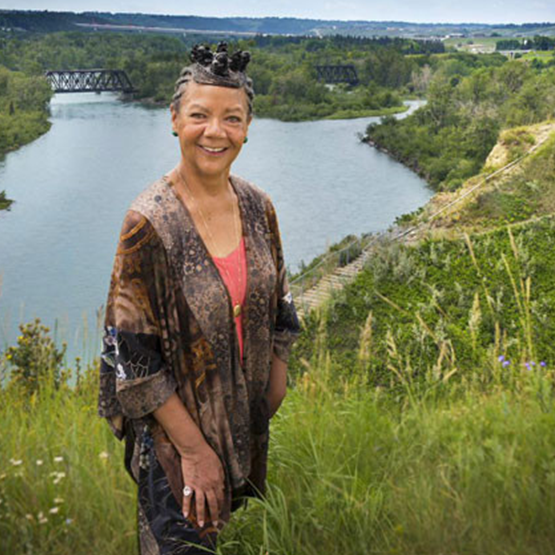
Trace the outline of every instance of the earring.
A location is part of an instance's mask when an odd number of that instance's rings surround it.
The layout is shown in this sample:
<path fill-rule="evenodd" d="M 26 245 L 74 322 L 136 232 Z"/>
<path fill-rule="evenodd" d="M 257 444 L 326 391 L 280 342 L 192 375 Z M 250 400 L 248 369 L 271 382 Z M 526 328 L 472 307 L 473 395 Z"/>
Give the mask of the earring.
<path fill-rule="evenodd" d="M 245 137 L 243 143 L 247 143 L 248 141 L 248 137 Z"/>
<path fill-rule="evenodd" d="M 177 135 L 179 134 L 175 131 L 172 131 L 172 135 L 175 137 L 179 136 Z"/>

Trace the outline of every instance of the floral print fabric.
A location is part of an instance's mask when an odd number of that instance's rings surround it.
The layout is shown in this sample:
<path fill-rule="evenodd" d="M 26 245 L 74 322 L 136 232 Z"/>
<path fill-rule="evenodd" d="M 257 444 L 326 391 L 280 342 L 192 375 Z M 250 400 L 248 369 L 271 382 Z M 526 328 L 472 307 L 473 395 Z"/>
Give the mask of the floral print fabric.
<path fill-rule="evenodd" d="M 159 509 L 167 510 L 174 503 L 181 507 L 183 480 L 178 453 L 152 413 L 176 391 L 206 439 L 222 461 L 226 477 L 226 503 L 219 520 L 225 523 L 245 497 L 264 494 L 269 432 L 266 392 L 273 353 L 286 362 L 300 330 L 293 300 L 289 291 L 277 218 L 269 196 L 251 183 L 232 175 L 230 180 L 239 200 L 247 265 L 247 287 L 243 316 L 243 356 L 241 361 L 231 308 L 223 281 L 201 238 L 185 205 L 180 201 L 167 178 L 156 181 L 135 199 L 125 217 L 115 258 L 107 301 L 101 361 L 98 411 L 107 421 L 117 438 L 126 440 L 126 467 L 141 491 L 147 441 L 153 441 L 149 453 L 158 468 L 158 481 L 172 494 Z M 156 516 L 151 505 L 158 494 L 153 490 L 139 498 L 140 543 L 143 553 L 154 554 L 161 540 L 152 535 Z M 209 536 L 212 532 L 206 528 L 198 533 Z M 194 510 L 190 515 L 191 523 L 196 526 Z"/>

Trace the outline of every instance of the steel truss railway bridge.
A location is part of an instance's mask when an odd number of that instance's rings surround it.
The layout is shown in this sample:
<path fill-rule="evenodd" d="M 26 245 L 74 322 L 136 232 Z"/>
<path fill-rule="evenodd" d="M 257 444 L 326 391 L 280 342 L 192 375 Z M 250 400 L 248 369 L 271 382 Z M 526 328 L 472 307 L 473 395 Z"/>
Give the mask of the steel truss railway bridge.
<path fill-rule="evenodd" d="M 121 92 L 126 94 L 130 94 L 136 91 L 125 71 L 116 69 L 90 69 L 86 70 L 56 70 L 48 71 L 44 74 L 49 81 L 54 92 L 59 93 L 102 92 Z"/>
<path fill-rule="evenodd" d="M 346 83 L 353 86 L 358 85 L 359 81 L 356 69 L 353 65 L 317 65 L 315 67 L 318 79 L 328 84 Z"/>

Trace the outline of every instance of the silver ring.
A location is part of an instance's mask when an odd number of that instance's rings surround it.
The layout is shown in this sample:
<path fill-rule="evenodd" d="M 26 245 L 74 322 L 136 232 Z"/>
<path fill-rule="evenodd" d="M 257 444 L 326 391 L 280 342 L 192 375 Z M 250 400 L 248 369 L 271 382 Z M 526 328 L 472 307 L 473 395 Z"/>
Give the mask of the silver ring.
<path fill-rule="evenodd" d="M 192 496 L 193 490 L 190 486 L 186 485 L 183 489 L 183 495 L 186 497 Z"/>

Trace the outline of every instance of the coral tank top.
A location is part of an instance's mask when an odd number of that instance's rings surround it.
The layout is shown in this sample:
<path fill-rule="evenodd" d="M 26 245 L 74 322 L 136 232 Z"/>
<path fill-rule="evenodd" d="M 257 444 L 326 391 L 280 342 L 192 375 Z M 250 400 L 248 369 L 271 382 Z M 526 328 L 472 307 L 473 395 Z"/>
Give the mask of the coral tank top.
<path fill-rule="evenodd" d="M 236 304 L 238 299 L 243 308 L 246 294 L 247 271 L 244 238 L 243 236 L 237 248 L 225 257 L 212 257 L 228 290 L 232 300 L 232 305 Z M 240 351 L 240 359 L 242 362 L 243 352 L 242 313 L 234 318 L 236 327 Z"/>

